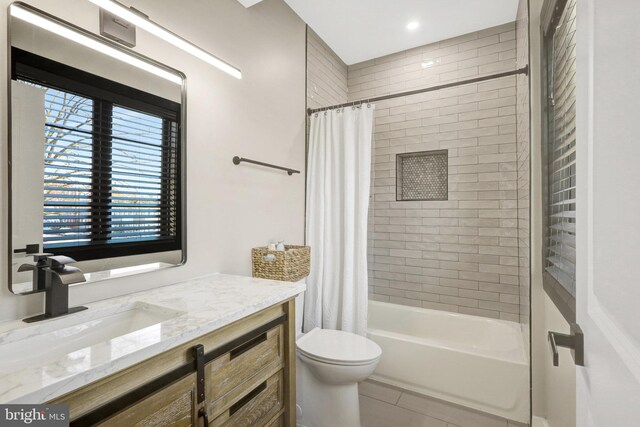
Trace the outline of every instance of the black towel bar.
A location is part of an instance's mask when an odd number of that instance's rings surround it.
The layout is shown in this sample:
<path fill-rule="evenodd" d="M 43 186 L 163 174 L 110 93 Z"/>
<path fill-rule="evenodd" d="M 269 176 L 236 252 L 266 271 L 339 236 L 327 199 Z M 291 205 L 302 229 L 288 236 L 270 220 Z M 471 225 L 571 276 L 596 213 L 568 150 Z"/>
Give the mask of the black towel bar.
<path fill-rule="evenodd" d="M 245 162 L 254 164 L 267 167 L 285 171 L 291 176 L 295 173 L 300 173 L 300 171 L 288 168 L 275 165 L 254 160 L 243 158 L 238 156 L 234 156 L 232 160 L 235 165 L 239 165 L 240 163 Z"/>

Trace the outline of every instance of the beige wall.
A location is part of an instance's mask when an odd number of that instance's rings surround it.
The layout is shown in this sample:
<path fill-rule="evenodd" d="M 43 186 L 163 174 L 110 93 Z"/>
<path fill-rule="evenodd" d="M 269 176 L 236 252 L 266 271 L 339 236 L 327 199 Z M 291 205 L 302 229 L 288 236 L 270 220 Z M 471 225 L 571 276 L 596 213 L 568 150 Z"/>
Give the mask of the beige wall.
<path fill-rule="evenodd" d="M 304 173 L 292 176 L 279 172 L 249 165 L 233 166 L 231 157 L 238 155 L 304 170 L 305 89 L 305 25 L 282 0 L 267 0 L 247 10 L 236 0 L 199 1 L 131 0 L 131 5 L 145 12 L 151 18 L 242 69 L 244 78 L 237 80 L 144 32 L 138 31 L 138 51 L 184 72 L 188 80 L 188 108 L 187 131 L 188 161 L 187 221 L 188 231 L 188 260 L 185 266 L 164 271 L 71 288 L 71 303 L 78 304 L 151 288 L 210 273 L 220 272 L 250 275 L 250 248 L 280 237 L 289 243 L 303 242 L 304 202 Z M 65 0 L 64 5 L 46 0 L 31 0 L 30 4 L 94 32 L 98 33 L 98 8 L 84 0 Z M 6 291 L 6 263 L 1 263 L 0 320 L 34 313 L 42 309 L 42 296 L 17 297 Z M 0 58 L 0 79 L 6 79 L 6 19 L 0 19 Z M 7 117 L 2 113 L 0 119 L 1 163 L 6 163 Z M 6 168 L 2 167 L 2 223 L 6 226 L 7 199 L 6 188 Z M 0 85 L 0 102 L 7 106 L 6 85 Z M 0 253 L 7 254 L 6 242 L 3 238 Z M 10 1 L 1 0 L 2 11 L 6 11 Z"/>
<path fill-rule="evenodd" d="M 547 419 L 551 427 L 568 427 L 575 426 L 575 366 L 572 362 L 572 357 L 568 349 L 560 349 L 560 366 L 553 367 L 547 335 L 549 330 L 569 334 L 569 325 L 544 291 L 542 281 L 542 250 L 543 244 L 542 211 L 541 114 L 541 59 L 540 16 L 543 0 L 530 0 L 531 93 L 531 160 L 532 176 L 531 189 L 532 193 L 531 240 L 531 262 L 532 274 L 531 278 L 532 366 L 532 383 L 533 415 Z"/>
<path fill-rule="evenodd" d="M 374 135 L 374 156 L 369 241 L 371 299 L 516 321 L 520 321 L 520 307 L 518 229 L 518 182 L 516 135 L 516 77 L 506 78 L 377 102 Z M 349 66 L 348 96 L 351 101 L 516 69 L 515 22 Z M 396 155 L 401 153 L 447 149 L 449 161 L 449 201 L 396 202 Z M 421 63 L 433 60 L 433 66 L 423 69 Z"/>

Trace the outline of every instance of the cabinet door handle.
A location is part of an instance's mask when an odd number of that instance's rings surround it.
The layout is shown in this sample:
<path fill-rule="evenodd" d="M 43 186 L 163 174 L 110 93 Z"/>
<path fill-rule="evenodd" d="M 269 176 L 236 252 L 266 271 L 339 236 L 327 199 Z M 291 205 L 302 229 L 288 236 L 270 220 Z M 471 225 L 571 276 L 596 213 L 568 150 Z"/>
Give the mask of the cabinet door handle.
<path fill-rule="evenodd" d="M 196 374 L 196 383 L 197 403 L 202 403 L 205 399 L 205 370 L 204 366 L 205 362 L 205 358 L 204 349 L 203 345 L 199 344 L 192 348 L 192 350 L 195 362 Z"/>
<path fill-rule="evenodd" d="M 265 381 L 259 385 L 245 396 L 229 408 L 229 416 L 230 416 L 242 409 L 246 405 L 258 395 L 267 388 L 267 381 Z"/>
<path fill-rule="evenodd" d="M 203 425 L 204 427 L 208 427 L 209 426 L 209 422 L 207 410 L 204 408 L 200 408 L 200 409 L 198 412 L 198 417 L 203 418 Z"/>

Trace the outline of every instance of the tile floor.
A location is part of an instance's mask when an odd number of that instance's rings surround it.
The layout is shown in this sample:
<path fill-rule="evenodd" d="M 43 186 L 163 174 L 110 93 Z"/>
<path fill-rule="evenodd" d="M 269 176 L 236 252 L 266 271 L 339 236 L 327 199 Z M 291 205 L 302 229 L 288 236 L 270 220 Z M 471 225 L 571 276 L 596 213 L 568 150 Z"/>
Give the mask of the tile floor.
<path fill-rule="evenodd" d="M 421 395 L 373 381 L 368 380 L 360 384 L 360 398 L 361 420 L 362 427 L 526 427 L 527 425 L 511 421 L 464 407 Z"/>

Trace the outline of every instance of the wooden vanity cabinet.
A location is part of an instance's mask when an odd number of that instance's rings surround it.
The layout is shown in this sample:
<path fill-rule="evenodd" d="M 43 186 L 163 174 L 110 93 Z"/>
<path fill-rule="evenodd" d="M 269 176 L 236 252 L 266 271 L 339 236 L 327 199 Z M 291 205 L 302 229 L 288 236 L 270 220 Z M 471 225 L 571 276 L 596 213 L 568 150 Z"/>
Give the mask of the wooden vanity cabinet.
<path fill-rule="evenodd" d="M 50 402 L 69 404 L 72 427 L 92 425 L 125 427 L 144 426 L 197 426 L 226 427 L 295 427 L 295 316 L 293 299 L 266 309 L 236 322 L 60 397 Z"/>

